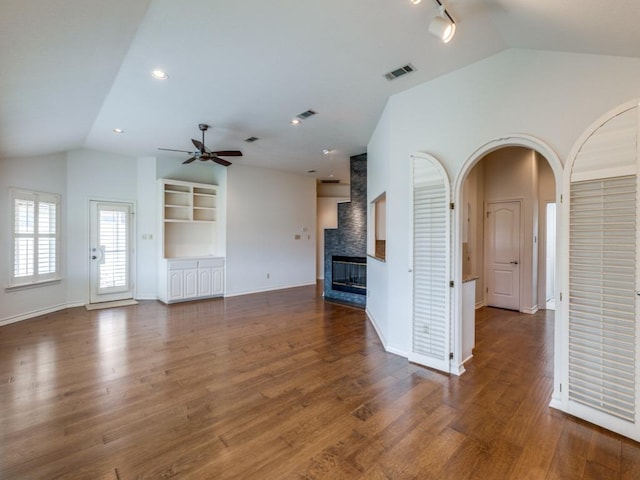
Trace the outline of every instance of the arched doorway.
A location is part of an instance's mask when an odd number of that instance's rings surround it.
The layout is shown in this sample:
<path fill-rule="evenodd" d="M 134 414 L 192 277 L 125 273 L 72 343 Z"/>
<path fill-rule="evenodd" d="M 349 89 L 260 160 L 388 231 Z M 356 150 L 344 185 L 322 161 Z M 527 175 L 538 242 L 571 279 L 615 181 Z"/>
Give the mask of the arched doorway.
<path fill-rule="evenodd" d="M 507 305 L 496 305 L 532 314 L 545 303 L 548 296 L 542 293 L 539 299 L 537 294 L 547 275 L 539 279 L 537 273 L 540 262 L 544 262 L 545 252 L 541 250 L 540 239 L 546 228 L 538 226 L 538 220 L 544 222 L 545 216 L 538 214 L 545 203 L 561 201 L 562 178 L 563 168 L 558 156 L 543 142 L 533 137 L 522 135 L 514 135 L 489 142 L 478 149 L 467 159 L 455 181 L 454 188 L 455 208 L 454 212 L 453 267 L 454 283 L 462 287 L 466 274 L 479 273 L 469 271 L 470 249 L 474 250 L 476 267 L 480 261 L 481 281 L 477 282 L 476 296 L 482 300 L 486 299 L 489 279 L 486 259 L 484 221 L 487 215 L 502 215 L 502 220 L 494 223 L 501 228 L 510 224 L 518 236 L 512 242 L 513 251 L 505 259 L 499 260 L 510 268 L 499 269 L 493 280 L 502 283 L 497 290 L 506 291 L 511 287 L 514 296 Z M 482 195 L 477 198 L 483 198 L 482 204 L 471 208 L 465 197 L 465 184 L 470 175 L 477 175 L 477 170 L 473 170 L 483 159 L 491 157 L 498 158 L 497 163 L 501 154 L 515 152 L 528 157 L 528 161 L 520 162 L 519 170 L 499 172 L 500 177 L 493 183 L 510 182 L 508 175 L 528 176 L 530 190 L 537 188 L 537 165 L 544 165 L 553 183 L 551 190 L 544 199 L 532 194 L 514 193 L 512 187 L 518 188 L 516 183 L 510 184 L 511 190 L 494 188 L 489 196 Z M 470 320 L 463 312 L 466 298 L 462 298 L 464 288 L 455 288 L 453 303 L 453 345 L 460 372 L 464 372 L 464 362 L 469 358 L 473 342 L 468 336 L 473 335 L 474 329 L 467 324 Z M 477 223 L 481 228 L 472 228 L 469 224 L 469 214 L 478 216 Z M 554 275 L 559 278 L 561 268 L 556 261 Z M 563 220 L 561 216 L 556 217 L 556 232 Z M 534 206 L 532 197 L 536 197 Z M 557 251 L 561 247 L 556 243 Z"/>

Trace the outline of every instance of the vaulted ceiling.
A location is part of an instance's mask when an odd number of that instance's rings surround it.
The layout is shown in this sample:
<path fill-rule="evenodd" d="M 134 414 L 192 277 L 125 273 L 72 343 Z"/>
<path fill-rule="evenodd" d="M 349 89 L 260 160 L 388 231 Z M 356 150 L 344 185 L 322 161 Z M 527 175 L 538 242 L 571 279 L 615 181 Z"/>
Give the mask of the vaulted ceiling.
<path fill-rule="evenodd" d="M 428 33 L 428 24 L 438 10 L 435 0 L 424 0 L 415 6 L 408 0 L 246 0 L 237 2 L 212 0 L 3 0 L 0 4 L 0 157 L 29 156 L 85 148 L 137 156 L 168 156 L 179 162 L 187 158 L 181 153 L 158 152 L 157 147 L 192 150 L 191 138 L 200 138 L 198 123 L 211 124 L 205 143 L 214 150 L 242 149 L 243 158 L 229 158 L 235 163 L 281 169 L 322 178 L 346 179 L 348 156 L 362 153 L 389 96 L 509 48 L 526 48 L 640 57 L 640 2 L 633 0 L 606 2 L 591 0 L 449 0 L 443 2 L 457 24 L 456 37 L 446 46 Z M 416 71 L 389 82 L 383 74 L 410 63 Z M 292 118 L 310 108 L 318 113 L 295 126 L 289 125 Z M 160 82 L 149 74 L 157 67 L 167 71 L 169 78 Z M 252 144 L 243 140 L 252 136 L 260 138 Z M 121 135 L 113 132 L 115 127 L 125 130 Z"/>

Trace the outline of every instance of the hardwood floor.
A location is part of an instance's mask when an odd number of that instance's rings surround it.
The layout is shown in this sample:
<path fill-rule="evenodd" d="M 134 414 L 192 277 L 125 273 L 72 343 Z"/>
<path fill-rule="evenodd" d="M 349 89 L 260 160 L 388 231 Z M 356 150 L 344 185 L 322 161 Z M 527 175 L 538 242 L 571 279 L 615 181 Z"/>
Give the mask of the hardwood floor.
<path fill-rule="evenodd" d="M 167 478 L 212 479 L 640 479 L 640 445 L 549 408 L 553 365 L 553 319 L 543 311 L 533 316 L 492 309 L 477 311 L 477 347 L 466 374 L 457 379 L 410 364 L 405 359 L 385 353 L 362 310 L 323 302 L 313 287 L 253 295 L 165 306 L 157 302 L 90 312 L 81 307 L 0 328 L 0 479 L 146 479 Z"/>

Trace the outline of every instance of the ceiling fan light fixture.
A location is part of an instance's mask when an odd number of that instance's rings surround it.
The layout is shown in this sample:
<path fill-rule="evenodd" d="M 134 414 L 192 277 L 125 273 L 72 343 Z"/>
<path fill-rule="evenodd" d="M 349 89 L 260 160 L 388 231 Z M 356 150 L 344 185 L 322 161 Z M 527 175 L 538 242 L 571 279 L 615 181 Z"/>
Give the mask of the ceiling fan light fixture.
<path fill-rule="evenodd" d="M 168 74 L 164 71 L 159 69 L 156 69 L 152 71 L 151 75 L 156 79 L 161 80 L 165 80 L 169 78 Z"/>
<path fill-rule="evenodd" d="M 429 26 L 429 32 L 440 39 L 444 43 L 449 43 L 454 36 L 456 31 L 456 25 L 444 7 L 438 2 L 440 5 L 440 10 L 439 15 L 433 18 Z"/>

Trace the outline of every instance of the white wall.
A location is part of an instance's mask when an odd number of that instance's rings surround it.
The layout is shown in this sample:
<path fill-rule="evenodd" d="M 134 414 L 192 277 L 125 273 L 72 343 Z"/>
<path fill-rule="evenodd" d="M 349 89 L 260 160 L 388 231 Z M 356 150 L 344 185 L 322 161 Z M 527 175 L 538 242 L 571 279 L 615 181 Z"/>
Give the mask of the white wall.
<path fill-rule="evenodd" d="M 53 193 L 61 195 L 61 210 L 60 227 L 64 229 L 66 218 L 65 208 L 68 203 L 66 196 L 66 154 L 55 154 L 46 156 L 27 158 L 8 158 L 0 159 L 0 226 L 0 275 L 2 279 L 0 285 L 0 325 L 66 307 L 66 290 L 67 286 L 65 262 L 66 254 L 64 241 L 66 235 L 63 229 L 60 256 L 62 281 L 46 285 L 9 291 L 5 290 L 10 273 L 11 257 L 11 246 L 10 241 L 11 227 L 9 198 L 9 188 L 14 187 L 37 191 Z"/>
<path fill-rule="evenodd" d="M 67 246 L 67 303 L 73 305 L 81 305 L 89 302 L 89 220 L 89 200 L 101 200 L 134 203 L 134 212 L 137 198 L 137 183 L 138 163 L 136 158 L 89 150 L 76 150 L 67 153 L 67 226 L 66 230 Z"/>
<path fill-rule="evenodd" d="M 227 249 L 226 295 L 234 295 L 316 283 L 316 184 L 315 179 L 278 171 L 238 165 L 234 165 L 227 172 Z M 301 239 L 294 239 L 297 234 Z"/>
<path fill-rule="evenodd" d="M 634 98 L 640 97 L 640 59 L 512 49 L 500 53 L 469 66 L 391 97 L 368 146 L 368 191 L 369 201 L 387 190 L 388 215 L 387 261 L 383 268 L 377 264 L 368 273 L 369 299 L 367 309 L 389 351 L 409 353 L 411 337 L 411 297 L 409 265 L 410 225 L 410 154 L 419 151 L 429 152 L 443 163 L 453 184 L 467 160 L 482 146 L 514 133 L 522 133 L 539 139 L 554 150 L 564 163 L 572 146 L 591 123 L 611 109 Z"/>
<path fill-rule="evenodd" d="M 324 280 L 324 234 L 326 229 L 334 229 L 338 227 L 338 203 L 347 202 L 351 199 L 348 197 L 317 197 L 317 217 L 316 230 L 317 237 L 316 254 L 316 271 L 317 279 Z"/>

